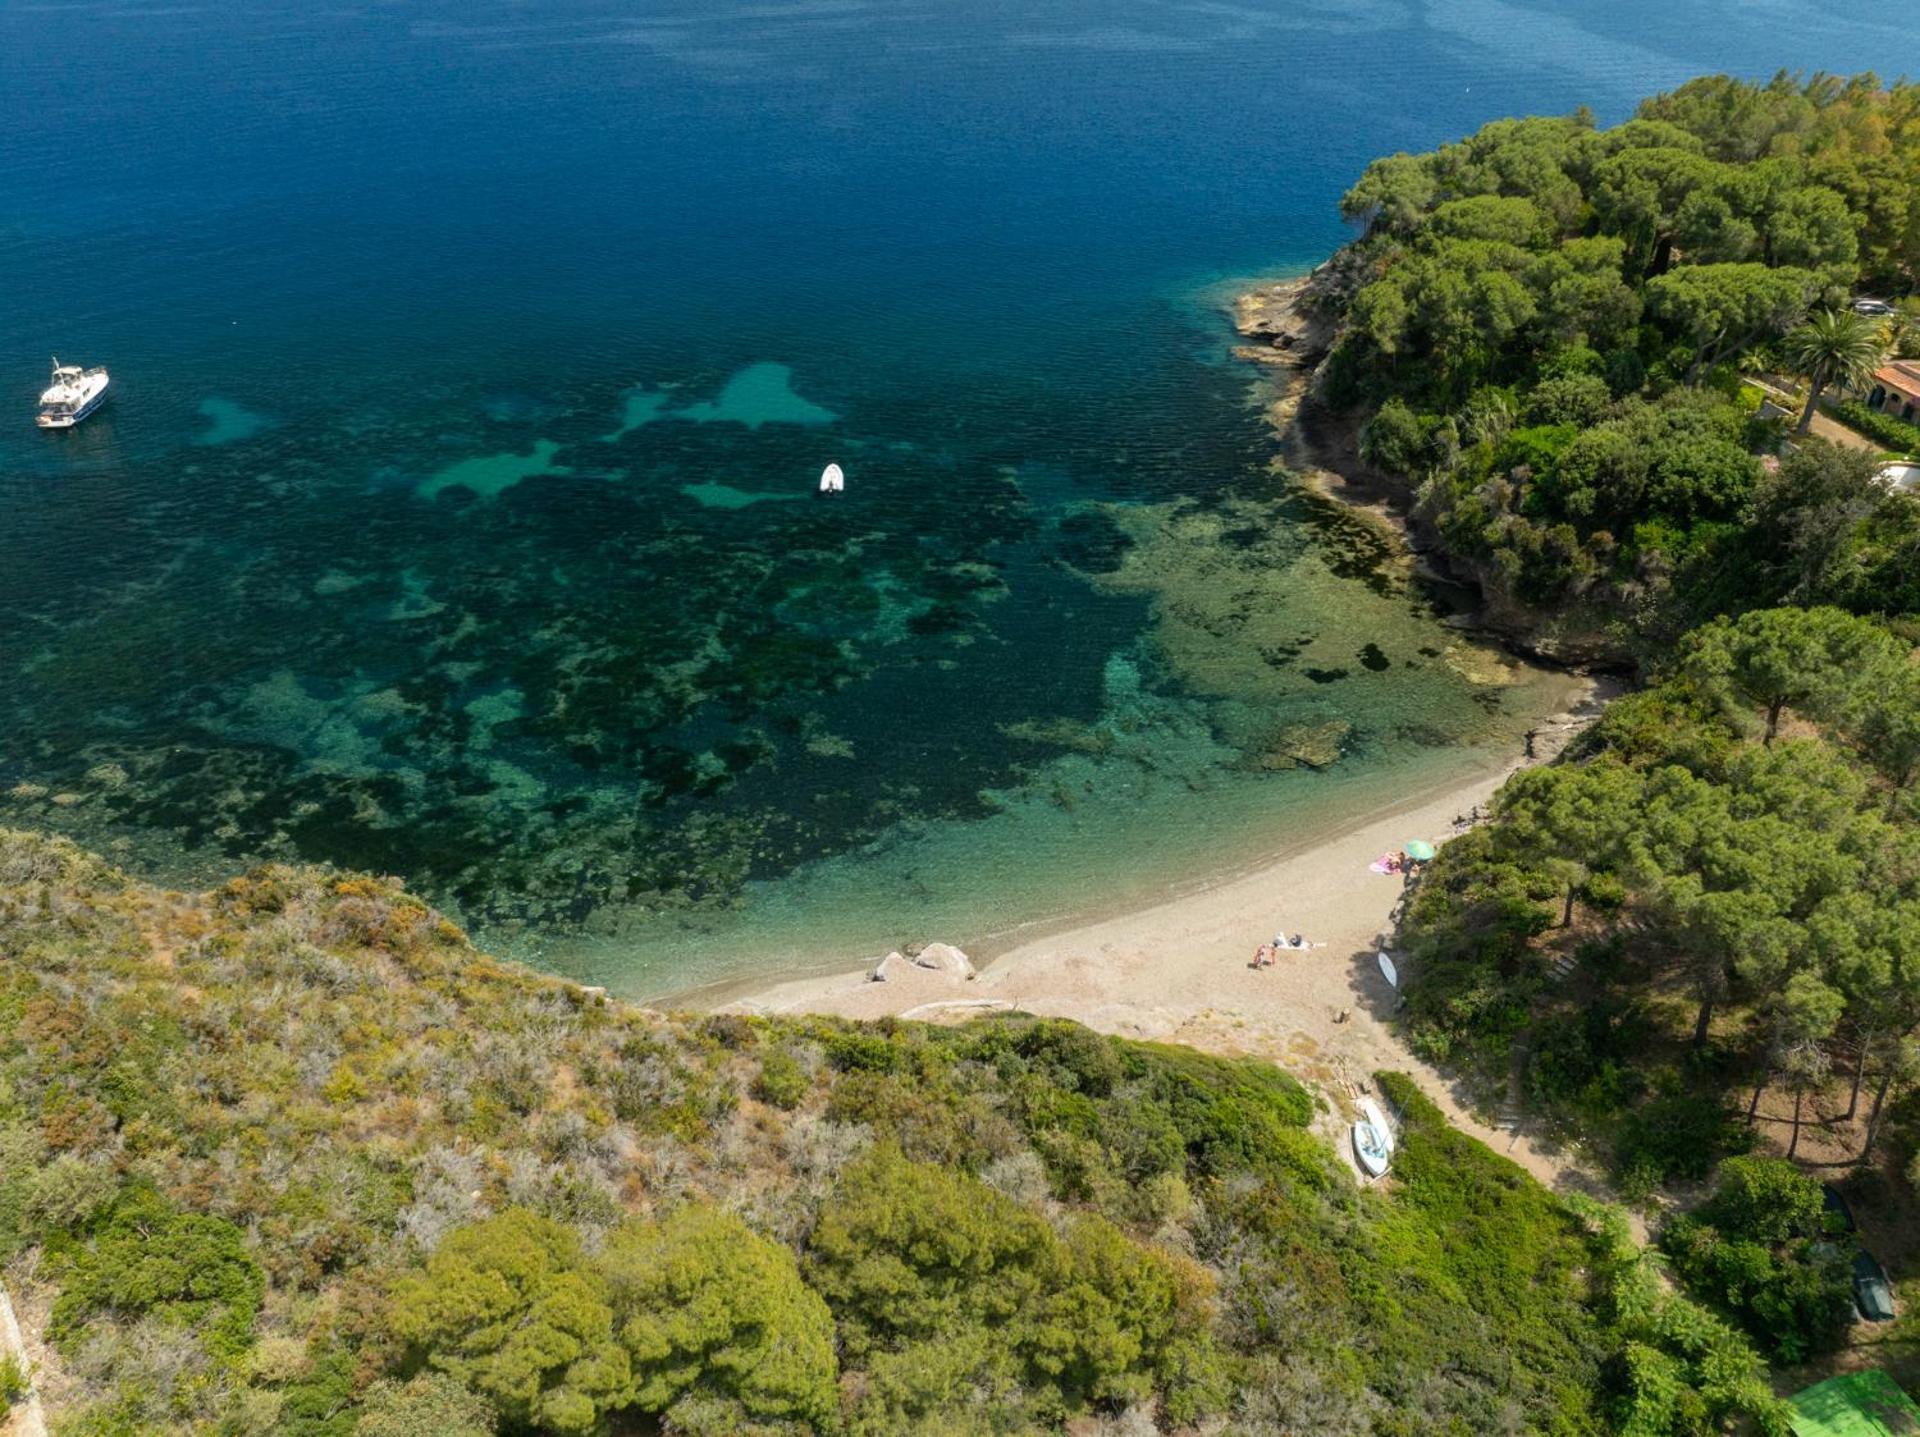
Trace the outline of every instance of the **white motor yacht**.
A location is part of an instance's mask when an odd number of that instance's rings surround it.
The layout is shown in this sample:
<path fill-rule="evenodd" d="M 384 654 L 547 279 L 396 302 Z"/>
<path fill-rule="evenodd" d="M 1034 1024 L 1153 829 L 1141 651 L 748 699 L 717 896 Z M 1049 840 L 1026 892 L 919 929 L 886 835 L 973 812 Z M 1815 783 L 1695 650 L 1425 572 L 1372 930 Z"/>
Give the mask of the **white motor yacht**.
<path fill-rule="evenodd" d="M 105 399 L 109 383 L 108 371 L 103 367 L 82 368 L 70 365 L 62 366 L 56 357 L 53 361 L 51 385 L 42 393 L 36 422 L 39 427 L 47 429 L 71 428 L 94 412 Z"/>

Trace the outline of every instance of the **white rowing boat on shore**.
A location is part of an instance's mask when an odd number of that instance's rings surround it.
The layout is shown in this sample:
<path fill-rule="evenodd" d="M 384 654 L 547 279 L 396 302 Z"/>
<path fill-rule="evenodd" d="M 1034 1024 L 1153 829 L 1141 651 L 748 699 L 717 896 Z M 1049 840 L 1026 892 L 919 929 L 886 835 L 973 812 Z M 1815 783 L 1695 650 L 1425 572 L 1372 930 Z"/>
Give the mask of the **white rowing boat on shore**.
<path fill-rule="evenodd" d="M 1361 1097 L 1357 1103 L 1361 1116 L 1352 1126 L 1352 1139 L 1356 1158 L 1363 1171 L 1372 1177 L 1379 1177 L 1387 1171 L 1395 1144 L 1391 1122 L 1372 1097 Z"/>
<path fill-rule="evenodd" d="M 1362 1118 L 1372 1124 L 1382 1136 L 1389 1154 L 1397 1146 L 1392 1123 L 1376 1101 L 1370 1097 L 1362 1097 L 1359 1101 L 1358 1105 Z"/>
<path fill-rule="evenodd" d="M 1362 1120 L 1352 1124 L 1352 1140 L 1356 1158 L 1363 1171 L 1370 1177 L 1379 1177 L 1385 1173 L 1390 1163 L 1391 1153 L 1387 1140 L 1371 1122 Z"/>

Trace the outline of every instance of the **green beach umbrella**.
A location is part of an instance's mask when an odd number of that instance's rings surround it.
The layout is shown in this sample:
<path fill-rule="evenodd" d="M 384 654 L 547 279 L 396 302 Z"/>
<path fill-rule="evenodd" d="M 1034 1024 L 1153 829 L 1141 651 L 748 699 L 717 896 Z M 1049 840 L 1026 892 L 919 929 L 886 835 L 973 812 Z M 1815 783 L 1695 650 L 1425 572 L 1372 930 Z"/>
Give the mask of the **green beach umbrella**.
<path fill-rule="evenodd" d="M 1404 847 L 1404 851 L 1407 857 L 1419 861 L 1428 861 L 1434 859 L 1435 851 L 1431 844 L 1423 840 L 1415 839 L 1407 842 Z"/>

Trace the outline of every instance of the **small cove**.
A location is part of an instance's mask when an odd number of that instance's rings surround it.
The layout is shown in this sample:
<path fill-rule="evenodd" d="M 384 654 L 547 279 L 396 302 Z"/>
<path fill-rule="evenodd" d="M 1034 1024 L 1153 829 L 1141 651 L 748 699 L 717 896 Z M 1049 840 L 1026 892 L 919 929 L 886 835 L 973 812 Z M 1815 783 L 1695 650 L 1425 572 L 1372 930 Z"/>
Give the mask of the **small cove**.
<path fill-rule="evenodd" d="M 1495 113 L 1592 105 L 1604 116 L 1697 69 L 1881 63 L 1893 12 L 1806 21 L 1712 4 L 1631 6 L 1601 23 L 1550 4 L 1257 14 L 1077 0 L 1040 21 L 951 4 L 663 10 L 646 47 L 620 41 L 623 17 L 588 0 L 565 0 L 528 30 L 505 3 L 329 14 L 272 1 L 241 13 L 77 13 L 111 144 L 47 132 L 72 78 L 18 14 L 0 14 L 23 121 L 0 142 L 0 215 L 21 297 L 0 316 L 0 359 L 27 375 L 49 349 L 114 366 L 115 400 L 71 436 L 0 427 L 0 822 L 65 830 L 143 871 L 201 884 L 267 859 L 397 872 L 496 947 L 639 994 L 854 956 L 922 936 L 972 942 L 1198 884 L 1501 754 L 1557 700 L 1560 683 L 1466 640 L 1375 532 L 1270 470 L 1272 447 L 1216 303 L 1224 277 L 1311 262 L 1342 242 L 1337 196 L 1371 155 L 1460 133 Z M 58 138 L 95 183 L 59 185 L 38 159 Z M 811 497 L 827 462 L 851 476 L 841 500 Z M 183 55 L 234 77 L 218 91 L 193 84 Z M 1517 75 L 1509 37 L 1524 30 L 1545 48 Z"/>

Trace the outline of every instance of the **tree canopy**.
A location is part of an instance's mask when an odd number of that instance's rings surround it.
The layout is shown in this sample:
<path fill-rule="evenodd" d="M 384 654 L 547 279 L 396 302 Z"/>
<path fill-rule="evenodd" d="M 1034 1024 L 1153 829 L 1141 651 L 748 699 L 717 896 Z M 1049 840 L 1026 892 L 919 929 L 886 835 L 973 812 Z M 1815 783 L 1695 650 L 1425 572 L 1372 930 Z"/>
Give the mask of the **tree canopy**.
<path fill-rule="evenodd" d="M 401 1277 L 392 1296 L 392 1330 L 428 1363 L 485 1397 L 506 1418 L 562 1434 L 593 1433 L 609 1408 L 626 1405 L 632 1382 L 629 1355 L 615 1339 L 607 1282 L 586 1261 L 576 1232 L 554 1221 L 518 1207 L 448 1235 L 419 1274 Z"/>
<path fill-rule="evenodd" d="M 1728 607 L 1761 607 L 1788 597 L 1744 565 L 1765 459 L 1777 462 L 1786 421 L 1763 418 L 1761 390 L 1744 384 L 1748 372 L 1799 373 L 1809 385 L 1798 423 L 1802 453 L 1820 398 L 1860 384 L 1899 335 L 1899 325 L 1854 314 L 1848 305 L 1857 284 L 1909 296 L 1920 282 L 1920 86 L 1818 76 L 1801 83 L 1782 76 L 1763 86 L 1713 77 L 1647 101 L 1627 123 L 1597 131 L 1587 115 L 1493 123 L 1454 145 L 1376 160 L 1347 194 L 1343 210 L 1366 231 L 1322 277 L 1341 325 L 1317 392 L 1335 407 L 1364 406 L 1363 455 L 1416 488 L 1416 512 L 1522 633 L 1550 635 L 1574 656 L 1622 656 L 1637 629 L 1668 636 Z M 1843 532 L 1829 532 L 1827 561 L 1856 556 L 1873 575 L 1827 597 L 1864 614 L 1920 602 L 1893 551 L 1911 555 L 1920 525 L 1911 496 L 1883 494 Z"/>
<path fill-rule="evenodd" d="M 601 1260 L 635 1379 L 634 1405 L 646 1411 L 668 1412 L 691 1395 L 732 1402 L 747 1419 L 829 1422 L 837 1404 L 833 1317 L 822 1298 L 804 1283 L 791 1250 L 752 1231 L 739 1218 L 691 1204 L 658 1223 L 627 1223 L 610 1238 Z"/>

